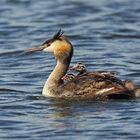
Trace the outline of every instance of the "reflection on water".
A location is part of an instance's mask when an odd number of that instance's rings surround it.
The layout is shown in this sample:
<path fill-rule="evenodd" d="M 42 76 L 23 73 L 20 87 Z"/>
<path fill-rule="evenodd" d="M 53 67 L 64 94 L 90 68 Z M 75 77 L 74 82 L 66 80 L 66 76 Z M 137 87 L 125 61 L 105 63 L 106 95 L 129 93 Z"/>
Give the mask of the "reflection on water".
<path fill-rule="evenodd" d="M 89 70 L 106 70 L 117 71 L 121 79 L 132 79 L 136 84 L 140 84 L 139 76 L 140 72 L 140 54 L 139 56 L 140 48 L 140 31 L 139 27 L 140 23 L 140 14 L 138 14 L 140 10 L 139 0 L 132 1 L 112 0 L 108 1 L 104 0 L 99 1 L 95 0 L 68 0 L 47 1 L 27 0 L 0 0 L 0 16 L 1 14 L 0 23 L 0 117 L 0 139 L 27 139 L 31 140 L 40 139 L 103 139 L 139 139 L 140 136 L 139 131 L 140 116 L 139 118 L 140 106 L 139 99 L 133 100 L 124 100 L 116 101 L 112 100 L 106 101 L 81 101 L 61 100 L 45 98 L 41 94 L 42 88 L 46 79 L 54 67 L 55 63 L 54 57 L 50 54 L 40 53 L 30 54 L 26 52 L 27 49 L 41 44 L 47 39 L 51 37 L 53 33 L 62 28 L 74 46 L 74 56 L 72 60 L 71 65 L 79 61 L 84 63 Z"/>

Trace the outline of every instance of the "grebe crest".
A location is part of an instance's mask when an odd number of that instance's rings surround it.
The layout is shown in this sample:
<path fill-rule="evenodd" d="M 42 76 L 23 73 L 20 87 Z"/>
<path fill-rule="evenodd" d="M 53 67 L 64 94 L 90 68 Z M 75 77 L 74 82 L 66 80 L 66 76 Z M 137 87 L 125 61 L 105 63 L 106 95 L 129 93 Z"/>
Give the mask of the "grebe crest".
<path fill-rule="evenodd" d="M 45 41 L 42 45 L 43 51 L 47 52 L 51 52 L 54 53 L 55 58 L 61 60 L 59 61 L 63 61 L 67 63 L 69 62 L 66 62 L 70 59 L 68 58 L 71 57 L 73 52 L 71 45 L 71 44 L 63 35 L 64 31 L 63 33 L 60 29 L 53 37 L 52 39 Z"/>
<path fill-rule="evenodd" d="M 67 58 L 71 57 L 73 53 L 73 49 L 71 44 L 67 38 L 63 36 L 63 34 L 64 32 L 60 29 L 52 38 L 44 42 L 40 47 L 36 48 L 34 48 L 28 49 L 28 52 L 40 51 L 49 52 L 53 53 L 56 59 L 58 59 L 68 61 Z"/>

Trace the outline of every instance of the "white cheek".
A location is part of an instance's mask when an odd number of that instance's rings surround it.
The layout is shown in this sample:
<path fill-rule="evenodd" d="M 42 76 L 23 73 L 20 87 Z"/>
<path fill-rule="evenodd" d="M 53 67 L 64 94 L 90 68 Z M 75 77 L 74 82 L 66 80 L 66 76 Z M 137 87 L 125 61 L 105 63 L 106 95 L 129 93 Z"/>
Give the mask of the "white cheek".
<path fill-rule="evenodd" d="M 43 49 L 44 52 L 54 52 L 54 45 L 53 44 Z"/>
<path fill-rule="evenodd" d="M 50 47 L 48 47 L 42 50 L 45 52 L 53 52 L 51 48 Z"/>

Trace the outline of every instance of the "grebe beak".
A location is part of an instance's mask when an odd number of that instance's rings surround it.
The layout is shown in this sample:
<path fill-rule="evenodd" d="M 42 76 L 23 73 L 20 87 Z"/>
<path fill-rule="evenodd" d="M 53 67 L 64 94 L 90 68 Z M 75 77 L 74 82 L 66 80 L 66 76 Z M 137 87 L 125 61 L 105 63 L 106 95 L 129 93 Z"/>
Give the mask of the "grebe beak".
<path fill-rule="evenodd" d="M 42 51 L 44 48 L 43 44 L 42 46 L 35 48 L 36 47 L 28 49 L 27 48 L 27 52 L 31 52 Z"/>
<path fill-rule="evenodd" d="M 43 43 L 40 47 L 27 49 L 27 52 L 31 53 L 29 52 L 43 51 L 44 49 L 44 51 L 48 52 L 52 52 L 52 51 L 49 47 L 51 44 L 52 43 L 57 40 L 63 39 L 62 38 L 62 36 L 64 32 L 61 31 L 61 28 L 53 37 L 53 38 L 48 40 Z M 46 50 L 47 50 L 48 51 L 46 51 Z"/>
<path fill-rule="evenodd" d="M 75 71 L 76 68 L 72 67 L 71 66 L 70 70 Z"/>
<path fill-rule="evenodd" d="M 77 66 L 73 66 L 69 69 L 73 71 L 77 70 Z"/>

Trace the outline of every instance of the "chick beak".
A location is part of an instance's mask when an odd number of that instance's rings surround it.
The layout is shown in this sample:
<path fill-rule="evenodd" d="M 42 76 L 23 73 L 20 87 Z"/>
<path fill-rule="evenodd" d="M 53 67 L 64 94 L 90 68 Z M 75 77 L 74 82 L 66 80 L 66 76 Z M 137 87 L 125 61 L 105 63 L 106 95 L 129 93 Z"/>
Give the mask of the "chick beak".
<path fill-rule="evenodd" d="M 70 68 L 70 70 L 75 71 L 77 68 L 77 66 L 74 66 Z"/>
<path fill-rule="evenodd" d="M 28 49 L 27 48 L 27 52 L 31 52 L 42 51 L 44 48 L 43 44 L 42 46 L 35 48 L 36 47 Z"/>

